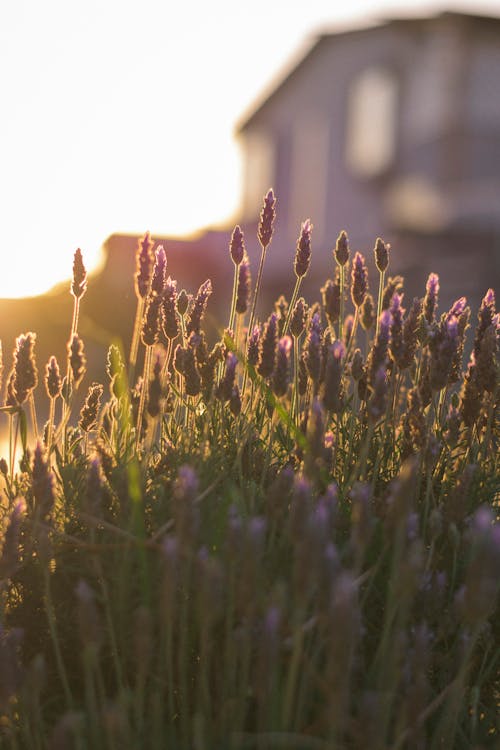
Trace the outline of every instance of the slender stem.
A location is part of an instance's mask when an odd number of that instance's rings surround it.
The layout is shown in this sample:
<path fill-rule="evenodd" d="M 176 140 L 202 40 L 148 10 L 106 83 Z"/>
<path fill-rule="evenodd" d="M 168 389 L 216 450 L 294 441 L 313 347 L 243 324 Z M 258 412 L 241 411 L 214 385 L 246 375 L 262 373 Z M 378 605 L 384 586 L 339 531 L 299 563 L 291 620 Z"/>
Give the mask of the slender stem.
<path fill-rule="evenodd" d="M 132 385 L 134 380 L 140 337 L 140 329 L 144 311 L 145 300 L 141 297 L 138 297 L 132 340 L 129 358 L 129 384 Z"/>
<path fill-rule="evenodd" d="M 29 400 L 29 404 L 32 423 L 35 440 L 35 443 L 38 439 L 38 430 L 36 412 L 35 403 L 34 398 L 33 391 L 30 391 L 28 399 Z"/>
<path fill-rule="evenodd" d="M 385 271 L 379 271 L 379 286 L 377 307 L 376 328 L 375 334 L 375 338 L 377 337 L 379 329 L 379 320 L 382 310 L 382 303 L 384 284 L 385 275 Z"/>
<path fill-rule="evenodd" d="M 55 406 L 56 398 L 50 398 L 49 413 L 49 417 L 47 439 L 47 451 L 49 455 L 52 444 L 53 432 L 55 413 Z"/>
<path fill-rule="evenodd" d="M 251 310 L 247 332 L 247 342 L 251 335 L 254 323 L 257 301 L 260 289 L 263 269 L 268 245 L 266 246 L 261 245 L 262 249 L 258 272 L 257 278 Z M 248 370 L 245 369 L 242 386 L 241 396 L 243 400 L 248 374 Z"/>
<path fill-rule="evenodd" d="M 297 429 L 299 425 L 299 396 L 298 387 L 299 365 L 299 353 L 298 349 L 299 343 L 299 337 L 295 336 L 293 338 L 294 376 L 292 403 L 292 418 Z"/>
<path fill-rule="evenodd" d="M 71 341 L 72 336 L 77 333 L 78 324 L 79 320 L 79 314 L 80 300 L 79 296 L 74 298 L 73 314 L 71 332 L 70 339 Z"/>
<path fill-rule="evenodd" d="M 294 289 L 290 303 L 288 309 L 287 315 L 281 336 L 285 336 L 288 330 L 289 325 L 292 313 L 297 299 L 300 286 L 303 276 L 297 277 Z"/>
<path fill-rule="evenodd" d="M 231 303 L 229 322 L 229 329 L 233 332 L 234 321 L 236 309 L 237 283 L 238 285 L 238 272 L 239 266 L 235 264 L 234 272 L 233 289 Z"/>
<path fill-rule="evenodd" d="M 340 302 L 339 325 L 339 339 L 343 340 L 344 313 L 344 291 L 345 269 L 343 265 L 339 265 L 340 272 L 339 276 L 340 288 Z"/>
<path fill-rule="evenodd" d="M 261 284 L 261 280 L 267 249 L 268 246 L 262 246 L 262 250 L 261 255 L 257 278 L 249 321 L 248 332 L 249 337 L 252 331 L 253 326 L 255 317 L 256 306 Z"/>
<path fill-rule="evenodd" d="M 142 422 L 144 413 L 147 391 L 149 384 L 150 371 L 153 351 L 153 346 L 147 346 L 144 363 L 143 376 L 137 419 L 136 428 L 136 451 L 140 445 Z"/>
<path fill-rule="evenodd" d="M 13 480 L 14 466 L 13 443 L 13 414 L 8 414 L 9 422 L 9 458 L 10 480 L 11 484 Z"/>

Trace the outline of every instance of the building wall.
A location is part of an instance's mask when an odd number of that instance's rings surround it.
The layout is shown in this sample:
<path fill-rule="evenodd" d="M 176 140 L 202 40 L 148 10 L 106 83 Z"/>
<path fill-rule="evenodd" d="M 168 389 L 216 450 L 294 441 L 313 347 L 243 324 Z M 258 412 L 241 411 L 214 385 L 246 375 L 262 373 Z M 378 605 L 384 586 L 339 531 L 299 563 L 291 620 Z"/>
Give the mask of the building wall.
<path fill-rule="evenodd" d="M 443 266 L 443 273 L 449 274 L 451 265 L 445 258 L 461 255 L 457 245 L 467 247 L 474 238 L 482 238 L 474 250 L 476 297 L 483 293 L 479 280 L 489 278 L 491 284 L 498 284 L 498 263 L 491 261 L 498 255 L 499 220 L 495 203 L 500 206 L 500 98 L 496 94 L 500 77 L 500 24 L 489 26 L 464 17 L 444 15 L 431 21 L 394 22 L 379 27 L 322 38 L 302 65 L 298 66 L 250 122 L 246 132 L 264 135 L 272 150 L 274 175 L 261 190 L 261 195 L 272 183 L 278 198 L 278 223 L 272 251 L 267 258 L 269 272 L 283 277 L 292 261 L 301 221 L 310 217 L 314 223 L 312 277 L 320 279 L 333 271 L 331 249 L 340 230 L 346 228 L 353 248 L 369 254 L 378 235 L 393 243 L 393 270 L 412 274 L 417 288 L 417 278 Z M 370 176 L 357 173 L 347 164 L 346 153 L 353 86 L 365 70 L 385 71 L 393 77 L 397 90 L 394 152 L 392 161 Z M 376 142 L 377 112 L 366 123 L 368 135 Z M 453 283 L 458 284 L 459 266 Z M 457 229 L 462 242 L 457 244 Z"/>

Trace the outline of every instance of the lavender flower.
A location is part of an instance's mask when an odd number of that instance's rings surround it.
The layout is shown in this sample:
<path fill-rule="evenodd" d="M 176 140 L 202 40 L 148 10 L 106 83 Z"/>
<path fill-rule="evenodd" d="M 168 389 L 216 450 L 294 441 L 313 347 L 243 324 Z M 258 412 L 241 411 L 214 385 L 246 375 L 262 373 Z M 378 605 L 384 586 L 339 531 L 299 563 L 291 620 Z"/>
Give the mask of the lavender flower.
<path fill-rule="evenodd" d="M 465 343 L 465 334 L 468 326 L 470 315 L 470 307 L 465 307 L 459 315 L 457 321 L 458 343 L 449 374 L 448 383 L 450 386 L 460 380 L 462 371 L 462 362 Z"/>
<path fill-rule="evenodd" d="M 359 308 L 363 304 L 368 288 L 368 273 L 363 256 L 358 252 L 356 252 L 354 259 L 351 278 L 351 297 L 354 305 Z"/>
<path fill-rule="evenodd" d="M 357 383 L 363 376 L 364 374 L 364 367 L 363 358 L 359 348 L 354 351 L 351 363 L 350 371 L 353 378 Z"/>
<path fill-rule="evenodd" d="M 397 364 L 401 370 L 406 369 L 412 365 L 415 355 L 418 343 L 418 337 L 422 307 L 422 301 L 418 298 L 414 298 L 406 319 L 404 320 L 402 333 L 403 345 L 401 350 L 397 359 Z"/>
<path fill-rule="evenodd" d="M 361 325 L 365 331 L 369 331 L 373 326 L 375 322 L 376 318 L 376 314 L 374 302 L 372 295 L 368 293 L 365 297 L 364 301 L 361 307 L 361 311 L 360 320 Z"/>
<path fill-rule="evenodd" d="M 375 340 L 368 358 L 368 375 L 369 383 L 374 387 L 380 369 L 386 370 L 387 363 L 388 347 L 390 339 L 390 335 L 392 316 L 389 310 L 384 310 L 381 315 L 379 321 L 379 328 L 377 336 Z"/>
<path fill-rule="evenodd" d="M 79 247 L 74 254 L 73 269 L 73 279 L 71 287 L 71 294 L 77 299 L 81 298 L 85 293 L 87 284 L 87 273 L 83 263 L 82 254 Z"/>
<path fill-rule="evenodd" d="M 303 297 L 300 297 L 297 301 L 292 312 L 290 320 L 290 331 L 293 336 L 298 339 L 304 331 L 307 311 L 307 306 Z"/>
<path fill-rule="evenodd" d="M 312 316 L 308 333 L 304 347 L 305 357 L 304 359 L 307 370 L 316 390 L 319 384 L 321 364 L 321 327 L 319 313 Z"/>
<path fill-rule="evenodd" d="M 402 294 L 403 290 L 403 278 L 400 276 L 396 276 L 392 277 L 389 277 L 383 291 L 382 300 L 382 310 L 386 310 L 390 308 L 391 302 L 393 297 L 395 293 Z"/>
<path fill-rule="evenodd" d="M 260 352 L 258 368 L 259 374 L 264 378 L 269 378 L 272 374 L 275 367 L 277 339 L 278 334 L 277 329 L 277 317 L 275 313 L 272 313 L 265 324 L 260 344 Z"/>
<path fill-rule="evenodd" d="M 473 350 L 476 357 L 479 355 L 480 347 L 482 338 L 487 328 L 492 325 L 495 314 L 495 295 L 494 290 L 490 288 L 487 292 L 482 301 L 478 314 L 478 324 L 475 333 L 475 337 Z"/>
<path fill-rule="evenodd" d="M 245 255 L 245 250 L 244 235 L 239 225 L 236 225 L 233 231 L 230 243 L 230 254 L 234 264 L 239 267 Z"/>
<path fill-rule="evenodd" d="M 395 293 L 393 297 L 390 309 L 391 320 L 390 331 L 390 353 L 392 358 L 401 369 L 400 363 L 403 361 L 406 350 L 403 339 L 403 317 L 405 311 L 401 304 L 402 300 L 401 296 Z"/>
<path fill-rule="evenodd" d="M 250 264 L 247 256 L 245 254 L 239 266 L 235 309 L 238 314 L 245 314 L 249 306 L 251 293 L 251 281 Z"/>
<path fill-rule="evenodd" d="M 349 259 L 349 248 L 348 237 L 346 231 L 342 230 L 339 235 L 336 241 L 336 246 L 334 252 L 334 256 L 336 261 L 339 266 L 345 266 Z"/>
<path fill-rule="evenodd" d="M 270 244 L 273 232 L 273 226 L 276 214 L 276 207 L 275 209 L 276 200 L 272 189 L 270 189 L 264 199 L 264 204 L 260 216 L 260 220 L 258 230 L 258 238 L 262 248 L 267 248 Z"/>
<path fill-rule="evenodd" d="M 95 428 L 97 420 L 97 416 L 99 409 L 103 391 L 103 386 L 98 383 L 92 383 L 90 387 L 84 404 L 80 413 L 79 425 L 82 430 L 87 433 L 91 430 Z"/>
<path fill-rule="evenodd" d="M 426 294 L 424 298 L 423 311 L 425 320 L 430 324 L 434 321 L 438 301 L 439 285 L 439 278 L 437 274 L 431 273 L 428 278 L 426 286 Z"/>
<path fill-rule="evenodd" d="M 249 338 L 247 348 L 247 360 L 248 364 L 254 367 L 257 365 L 259 358 L 259 351 L 260 335 L 261 333 L 260 328 L 257 324 L 253 329 Z"/>
<path fill-rule="evenodd" d="M 322 401 L 323 405 L 326 410 L 337 414 L 341 412 L 343 405 L 342 376 L 343 370 L 343 360 L 345 356 L 345 347 L 341 341 L 335 341 L 327 350 L 324 381 L 322 388 Z"/>
<path fill-rule="evenodd" d="M 283 396 L 287 393 L 288 387 L 290 380 L 290 355 L 292 347 L 292 339 L 288 335 L 279 340 L 277 350 L 276 365 L 273 376 L 272 385 L 273 391 L 278 397 Z"/>
<path fill-rule="evenodd" d="M 177 309 L 178 313 L 182 318 L 186 313 L 191 301 L 191 295 L 188 295 L 185 289 L 182 289 L 179 293 L 177 299 Z"/>
<path fill-rule="evenodd" d="M 278 332 L 278 337 L 281 337 L 282 333 L 288 313 L 288 309 L 289 305 L 284 295 L 280 295 L 274 304 L 274 310 L 277 316 Z"/>
<path fill-rule="evenodd" d="M 233 352 L 229 352 L 226 359 L 226 363 L 224 375 L 217 388 L 217 397 L 223 401 L 229 401 L 231 398 L 235 381 L 236 366 L 238 361 L 236 356 Z"/>
<path fill-rule="evenodd" d="M 327 280 L 325 284 L 321 289 L 323 305 L 324 311 L 330 325 L 334 325 L 339 320 L 340 314 L 340 282 L 337 274 L 335 281 Z"/>
<path fill-rule="evenodd" d="M 152 291 L 147 295 L 144 316 L 142 321 L 141 336 L 142 341 L 145 346 L 152 346 L 158 342 L 159 336 L 161 296 Z"/>
<path fill-rule="evenodd" d="M 193 332 L 189 338 L 188 345 L 183 351 L 183 373 L 185 380 L 186 395 L 191 396 L 196 396 L 200 393 L 201 387 L 201 379 L 196 364 L 195 354 L 196 342 L 196 334 Z"/>
<path fill-rule="evenodd" d="M 212 287 L 210 279 L 208 279 L 201 285 L 195 298 L 193 304 L 187 323 L 186 330 L 188 337 L 191 332 L 199 333 L 200 331 L 201 322 L 204 316 L 209 298 L 212 293 Z"/>
<path fill-rule="evenodd" d="M 136 256 L 136 264 L 137 268 L 135 276 L 135 286 L 137 296 L 144 299 L 149 292 L 154 259 L 152 252 L 153 244 L 151 240 L 150 233 L 146 232 L 142 239 L 139 241 Z"/>
<path fill-rule="evenodd" d="M 377 268 L 380 273 L 384 273 L 388 266 L 390 245 L 389 244 L 385 244 L 381 238 L 377 238 L 374 250 L 375 260 Z"/>
<path fill-rule="evenodd" d="M 453 317 L 459 318 L 462 314 L 466 308 L 467 301 L 466 297 L 462 296 L 454 302 L 450 309 L 446 315 L 447 321 Z"/>
<path fill-rule="evenodd" d="M 13 366 L 14 377 L 12 385 L 16 401 L 20 405 L 24 403 L 31 392 L 37 386 L 38 380 L 34 349 L 37 334 L 30 332 L 19 336 L 16 340 L 16 345 L 13 356 L 14 361 Z"/>
<path fill-rule="evenodd" d="M 494 393 L 498 382 L 499 363 L 498 360 L 498 337 L 496 327 L 493 323 L 483 333 L 480 343 L 479 352 L 476 359 L 477 377 L 478 388 L 489 393 Z"/>
<path fill-rule="evenodd" d="M 310 221 L 310 219 L 308 219 L 302 223 L 301 230 L 297 244 L 294 267 L 295 274 L 297 278 L 301 278 L 305 276 L 309 268 L 311 256 L 311 234 L 313 226 Z"/>
<path fill-rule="evenodd" d="M 49 398 L 56 398 L 60 395 L 62 386 L 62 381 L 57 360 L 54 356 L 51 356 L 46 368 L 45 381 L 46 390 Z"/>
<path fill-rule="evenodd" d="M 177 307 L 177 282 L 169 276 L 165 281 L 163 294 L 161 302 L 161 323 L 163 332 L 166 338 L 173 341 L 179 334 L 179 323 Z"/>
<path fill-rule="evenodd" d="M 429 347 L 432 355 L 430 361 L 430 368 L 429 375 L 431 388 L 437 392 L 447 385 L 459 344 L 458 329 L 458 322 L 456 317 L 452 317 L 444 320 L 437 330 L 431 332 L 429 339 Z"/>
<path fill-rule="evenodd" d="M 163 246 L 160 245 L 156 250 L 151 285 L 151 292 L 160 295 L 164 292 L 167 260 L 165 251 Z"/>

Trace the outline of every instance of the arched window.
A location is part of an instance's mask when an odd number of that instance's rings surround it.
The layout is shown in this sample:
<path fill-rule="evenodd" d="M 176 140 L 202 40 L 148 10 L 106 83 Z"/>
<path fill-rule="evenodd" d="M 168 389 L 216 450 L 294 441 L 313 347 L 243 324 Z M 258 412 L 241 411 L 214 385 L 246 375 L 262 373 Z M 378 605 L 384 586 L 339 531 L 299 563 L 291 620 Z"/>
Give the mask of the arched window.
<path fill-rule="evenodd" d="M 345 150 L 347 167 L 357 176 L 363 178 L 376 177 L 388 169 L 394 159 L 396 142 L 397 106 L 397 77 L 389 69 L 381 67 L 371 67 L 357 75 L 350 87 L 348 95 Z"/>

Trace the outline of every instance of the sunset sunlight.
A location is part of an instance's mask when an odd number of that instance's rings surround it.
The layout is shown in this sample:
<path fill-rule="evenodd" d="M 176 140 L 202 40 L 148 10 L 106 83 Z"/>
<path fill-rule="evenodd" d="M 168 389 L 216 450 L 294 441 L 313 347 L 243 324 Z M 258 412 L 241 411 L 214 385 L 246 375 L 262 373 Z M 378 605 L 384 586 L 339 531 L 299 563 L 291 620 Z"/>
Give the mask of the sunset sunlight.
<path fill-rule="evenodd" d="M 42 4 L 28 0 L 20 0 L 0 8 L 0 61 L 5 74 L 0 85 L 3 113 L 0 129 L 0 232 L 3 256 L 10 260 L 0 276 L 0 298 L 39 294 L 70 275 L 72 252 L 81 246 L 89 269 L 96 266 L 103 241 L 114 232 L 141 233 L 148 229 L 156 235 L 177 235 L 209 225 L 226 224 L 239 211 L 241 168 L 239 148 L 234 138 L 235 124 L 287 65 L 291 56 L 306 47 L 311 35 L 325 28 L 358 23 L 382 14 L 420 12 L 440 6 L 437 2 L 404 3 L 355 0 L 346 7 L 335 7 L 327 0 L 311 0 L 307 4 L 254 2 L 168 3 L 147 0 L 143 3 L 91 0 L 83 4 L 54 0 Z"/>

